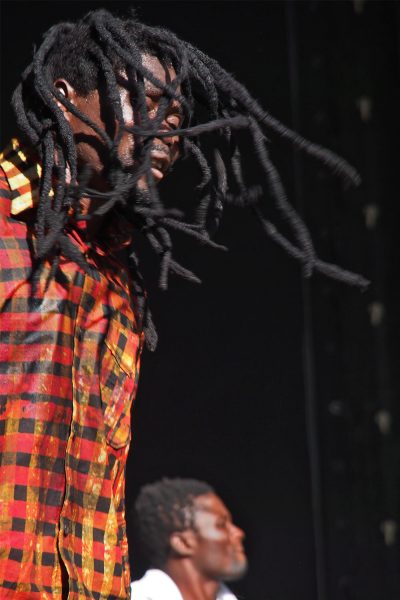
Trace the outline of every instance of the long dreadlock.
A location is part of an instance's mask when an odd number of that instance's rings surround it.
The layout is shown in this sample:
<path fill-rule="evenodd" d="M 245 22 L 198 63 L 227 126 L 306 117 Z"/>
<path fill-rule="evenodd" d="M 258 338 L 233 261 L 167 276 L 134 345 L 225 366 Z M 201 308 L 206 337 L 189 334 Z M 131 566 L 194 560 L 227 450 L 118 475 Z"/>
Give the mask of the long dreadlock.
<path fill-rule="evenodd" d="M 79 200 L 84 196 L 102 200 L 101 206 L 92 214 L 104 214 L 112 209 L 127 218 L 135 228 L 141 231 L 160 259 L 159 286 L 167 290 L 170 272 L 197 283 L 197 276 L 174 259 L 171 232 L 180 231 L 204 244 L 222 248 L 209 238 L 218 227 L 225 205 L 229 203 L 251 208 L 267 235 L 302 263 L 305 278 L 317 271 L 335 279 L 363 288 L 369 283 L 361 276 L 320 260 L 316 255 L 307 227 L 288 201 L 279 173 L 271 161 L 266 133 L 272 133 L 320 161 L 347 184 L 359 185 L 359 174 L 342 158 L 330 151 L 308 141 L 267 113 L 243 86 L 210 57 L 165 29 L 148 26 L 138 21 L 133 13 L 125 19 L 114 16 L 103 8 L 89 13 L 77 23 L 61 23 L 50 28 L 13 95 L 13 105 L 21 131 L 39 151 L 43 168 L 36 226 L 37 243 L 36 258 L 39 264 L 49 258 L 52 264 L 50 277 L 55 275 L 61 254 L 73 260 L 86 271 L 90 268 L 84 257 L 69 239 L 66 230 L 71 208 L 78 219 L 89 218 L 82 215 Z M 173 98 L 182 104 L 186 125 L 172 133 L 180 137 L 184 155 L 193 158 L 202 176 L 196 188 L 199 200 L 194 216 L 189 221 L 181 211 L 167 208 L 158 194 L 151 171 L 151 149 L 155 138 L 171 137 L 171 131 L 159 130 Z M 109 156 L 107 174 L 111 192 L 100 192 L 88 187 L 89 173 L 78 173 L 76 149 L 72 131 L 56 101 L 92 128 L 106 146 Z M 112 135 L 101 129 L 58 91 L 53 82 L 62 76 L 83 96 L 101 87 L 109 103 L 118 134 Z M 131 246 L 129 262 L 139 305 L 140 315 L 144 315 L 147 344 L 150 349 L 155 349 L 157 336 L 144 300 L 144 287 L 135 252 Z M 117 73 L 126 72 L 131 88 L 132 107 L 140 123 L 130 127 L 125 125 L 117 81 Z M 124 130 L 131 133 L 134 141 L 135 168 L 131 173 L 124 168 L 118 155 L 118 146 Z M 267 218 L 268 203 L 265 198 L 271 198 L 278 211 L 293 230 L 295 242 L 286 239 Z M 242 157 L 243 149 L 248 151 L 249 143 L 253 147 L 260 170 L 257 185 L 246 180 Z M 151 120 L 147 114 L 144 80 L 148 80 L 162 91 L 157 116 Z M 166 73 L 166 83 L 161 82 L 142 62 L 143 53 L 157 56 Z M 213 134 L 212 152 L 204 139 L 204 133 Z M 146 192 L 137 185 L 143 176 L 147 180 Z M 172 66 L 177 75 L 172 81 L 167 66 Z M 52 180 L 58 181 L 52 197 Z M 67 166 L 70 173 L 70 181 L 66 181 Z"/>

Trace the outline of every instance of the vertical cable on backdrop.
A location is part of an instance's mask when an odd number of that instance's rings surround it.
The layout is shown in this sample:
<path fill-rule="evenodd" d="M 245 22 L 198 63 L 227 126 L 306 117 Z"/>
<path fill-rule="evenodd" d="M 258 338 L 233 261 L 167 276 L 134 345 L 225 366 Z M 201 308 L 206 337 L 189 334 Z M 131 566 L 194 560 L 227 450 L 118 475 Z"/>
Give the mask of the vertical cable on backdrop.
<path fill-rule="evenodd" d="M 313 334 L 312 307 L 310 284 L 308 279 L 302 277 L 303 321 L 303 362 L 305 405 L 305 415 L 310 474 L 313 529 L 317 594 L 317 600 L 327 600 L 326 563 L 326 555 L 323 513 L 323 500 L 321 478 L 321 463 L 319 439 L 318 414 L 315 379 L 315 368 Z M 301 126 L 299 114 L 299 104 L 300 100 L 299 85 L 298 46 L 296 22 L 296 4 L 294 0 L 285 3 L 288 56 L 288 64 L 292 126 L 296 131 L 301 131 Z M 293 155 L 294 205 L 302 217 L 304 213 L 303 188 L 303 178 L 299 154 L 295 151 Z"/>

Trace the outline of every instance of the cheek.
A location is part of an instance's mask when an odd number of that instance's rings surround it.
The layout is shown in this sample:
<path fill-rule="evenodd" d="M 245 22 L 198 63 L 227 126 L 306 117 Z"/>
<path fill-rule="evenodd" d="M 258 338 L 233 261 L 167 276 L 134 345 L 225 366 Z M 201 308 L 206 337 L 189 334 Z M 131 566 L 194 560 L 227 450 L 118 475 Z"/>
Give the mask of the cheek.
<path fill-rule="evenodd" d="M 130 103 L 126 101 L 122 103 L 122 112 L 124 123 L 129 126 L 132 126 L 134 122 L 133 119 L 133 109 Z"/>
<path fill-rule="evenodd" d="M 203 547 L 202 557 L 203 555 L 203 564 L 206 570 L 214 574 L 219 575 L 226 572 L 230 568 L 232 561 L 232 554 L 228 543 L 219 541 L 212 542 L 208 542 L 207 547 Z"/>
<path fill-rule="evenodd" d="M 125 124 L 129 126 L 133 126 L 134 122 L 133 115 L 133 108 L 130 99 L 130 95 L 127 89 L 120 88 L 119 92 L 120 96 L 121 106 L 123 119 Z"/>
<path fill-rule="evenodd" d="M 134 143 L 133 136 L 130 134 L 125 132 L 122 137 L 119 145 L 118 152 L 119 157 L 121 161 L 124 166 L 132 166 L 134 161 L 134 153 L 133 151 L 134 147 Z"/>
<path fill-rule="evenodd" d="M 225 533 L 223 534 L 219 532 L 216 532 L 212 535 L 210 535 L 206 543 L 207 547 L 208 545 L 209 552 L 215 555 L 224 555 L 228 553 L 231 545 L 229 538 Z"/>

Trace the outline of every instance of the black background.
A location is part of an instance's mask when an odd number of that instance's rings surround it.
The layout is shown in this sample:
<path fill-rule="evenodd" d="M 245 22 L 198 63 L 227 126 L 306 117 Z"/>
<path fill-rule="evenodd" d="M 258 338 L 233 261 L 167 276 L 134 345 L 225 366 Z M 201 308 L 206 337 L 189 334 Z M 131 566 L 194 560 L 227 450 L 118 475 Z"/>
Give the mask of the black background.
<path fill-rule="evenodd" d="M 230 253 L 216 252 L 177 240 L 182 262 L 195 270 L 204 282 L 200 287 L 174 280 L 167 295 L 156 290 L 153 261 L 145 256 L 144 265 L 160 341 L 157 352 L 144 354 L 141 380 L 133 416 L 133 445 L 127 473 L 127 502 L 130 506 L 141 485 L 165 475 L 198 477 L 213 484 L 246 532 L 250 568 L 247 577 L 234 588 L 246 600 L 391 600 L 399 597 L 399 533 L 390 541 L 389 528 L 399 523 L 400 507 L 399 362 L 398 203 L 399 61 L 399 6 L 396 2 L 355 1 L 243 2 L 137 2 L 138 14 L 148 24 L 166 26 L 216 58 L 228 71 L 232 72 L 271 113 L 306 136 L 341 153 L 360 170 L 364 182 L 359 189 L 346 191 L 318 162 L 294 155 L 290 147 L 272 138 L 273 157 L 283 177 L 291 200 L 306 217 L 320 257 L 365 274 L 374 282 L 366 294 L 319 277 L 305 284 L 298 265 L 265 237 L 250 213 L 237 209 L 228 210 L 216 239 L 229 246 Z M 50 25 L 61 20 L 74 19 L 101 5 L 123 11 L 131 2 L 2 1 L 1 9 L 2 145 L 15 132 L 8 98 L 30 56 L 33 44 Z M 168 192 L 190 200 L 191 182 L 184 167 L 175 169 Z M 367 226 L 374 214 L 378 214 L 375 225 Z M 133 560 L 136 577 L 142 567 Z"/>

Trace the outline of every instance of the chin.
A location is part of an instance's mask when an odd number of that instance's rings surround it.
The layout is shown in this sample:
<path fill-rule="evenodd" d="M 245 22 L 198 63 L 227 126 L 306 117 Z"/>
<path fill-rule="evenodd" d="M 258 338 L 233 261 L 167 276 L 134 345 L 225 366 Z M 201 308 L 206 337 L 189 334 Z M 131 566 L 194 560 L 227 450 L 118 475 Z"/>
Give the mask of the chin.
<path fill-rule="evenodd" d="M 248 563 L 246 558 L 240 561 L 236 560 L 227 573 L 225 573 L 221 579 L 228 582 L 231 581 L 235 581 L 240 579 L 247 573 L 248 567 Z"/>

